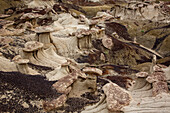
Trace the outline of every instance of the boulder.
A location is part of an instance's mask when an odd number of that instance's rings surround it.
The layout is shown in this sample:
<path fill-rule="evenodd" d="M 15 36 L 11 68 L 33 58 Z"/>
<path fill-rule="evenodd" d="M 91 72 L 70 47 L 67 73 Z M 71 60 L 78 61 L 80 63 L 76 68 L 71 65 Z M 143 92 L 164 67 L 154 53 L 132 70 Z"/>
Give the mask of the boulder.
<path fill-rule="evenodd" d="M 135 75 L 138 77 L 147 77 L 149 74 L 146 72 L 140 72 Z"/>
<path fill-rule="evenodd" d="M 73 72 L 67 76 L 64 77 L 60 79 L 55 83 L 54 82 L 53 87 L 58 91 L 56 92 L 68 94 L 71 90 L 71 86 L 70 88 L 71 84 L 73 84 L 73 82 L 77 80 L 78 74 L 77 72 Z"/>
<path fill-rule="evenodd" d="M 166 77 L 164 73 L 165 72 L 154 72 L 145 79 L 150 83 L 151 83 L 159 81 L 166 81 Z"/>
<path fill-rule="evenodd" d="M 156 96 L 162 93 L 169 93 L 169 91 L 167 83 L 162 81 L 158 81 L 153 83 L 152 95 L 155 96 Z"/>
<path fill-rule="evenodd" d="M 111 111 L 121 111 L 121 109 L 125 106 L 129 105 L 132 98 L 131 97 L 129 93 L 128 92 L 117 85 L 113 83 L 109 83 L 105 85 L 104 85 L 102 89 L 103 89 L 105 94 L 106 94 L 107 108 Z"/>

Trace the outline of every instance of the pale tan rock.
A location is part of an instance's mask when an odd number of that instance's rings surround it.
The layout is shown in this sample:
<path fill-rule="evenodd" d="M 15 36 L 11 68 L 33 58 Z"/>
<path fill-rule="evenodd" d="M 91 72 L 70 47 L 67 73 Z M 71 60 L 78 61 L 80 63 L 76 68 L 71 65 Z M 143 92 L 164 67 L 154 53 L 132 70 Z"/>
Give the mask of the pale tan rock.
<path fill-rule="evenodd" d="M 5 18 L 10 17 L 10 15 L 2 14 L 0 14 L 0 19 L 4 19 Z"/>
<path fill-rule="evenodd" d="M 42 43 L 35 41 L 30 41 L 25 44 L 25 48 L 22 49 L 26 52 L 31 52 L 41 49 L 43 47 L 43 43 Z"/>
<path fill-rule="evenodd" d="M 94 75 L 92 74 L 98 75 L 102 75 L 103 72 L 101 72 L 103 71 L 97 68 L 89 67 L 85 67 L 82 71 L 86 73 L 90 74 Z"/>
<path fill-rule="evenodd" d="M 44 49 L 42 49 L 38 51 L 37 54 L 34 52 L 34 55 L 37 61 L 43 64 L 49 66 L 47 67 L 51 67 L 56 68 L 61 67 L 60 61 L 61 63 L 64 59 L 63 60 L 57 59 L 56 60 L 50 59 L 50 55 L 46 53 Z M 55 58 L 54 55 L 53 57 Z"/>
<path fill-rule="evenodd" d="M 40 42 L 44 44 L 44 48 L 46 49 L 50 47 L 50 46 L 54 46 L 52 41 L 53 35 L 51 33 L 55 31 L 58 31 L 64 28 L 61 28 L 61 26 L 57 27 L 56 24 L 58 23 L 53 23 L 52 25 L 46 26 L 42 26 L 38 27 L 35 29 L 36 35 L 35 37 L 36 41 Z"/>
<path fill-rule="evenodd" d="M 25 59 L 29 59 L 31 64 L 32 63 L 38 65 L 43 65 L 48 67 L 57 68 L 61 68 L 61 64 L 65 63 L 68 61 L 65 58 L 60 56 L 56 54 L 54 46 L 51 46 L 51 45 L 47 48 L 45 49 L 43 45 L 45 44 L 35 41 L 30 41 L 25 44 L 25 48 L 22 49 L 24 50 L 20 52 L 21 56 Z"/>
<path fill-rule="evenodd" d="M 63 67 L 59 66 L 60 67 L 56 68 L 52 71 L 46 74 L 46 76 L 49 81 L 53 81 L 58 80 L 66 76 L 70 73 L 69 68 L 68 66 L 61 66 Z"/>
<path fill-rule="evenodd" d="M 102 43 L 104 47 L 110 50 L 111 50 L 114 44 L 113 45 L 112 39 L 105 36 L 106 37 L 102 38 Z"/>
<path fill-rule="evenodd" d="M 124 4 L 124 5 L 121 4 L 113 6 L 111 11 L 110 14 L 111 14 L 115 17 L 121 17 L 119 18 L 123 20 L 128 19 L 144 20 L 148 19 L 146 20 L 158 21 L 169 22 L 169 17 L 168 13 L 164 13 L 166 12 L 162 10 L 165 8 L 160 5 L 162 4 L 154 3 L 147 3 L 135 1 L 129 1 L 128 4 Z"/>
<path fill-rule="evenodd" d="M 168 113 L 170 109 L 169 107 L 170 103 L 170 94 L 164 93 L 162 93 L 160 94 L 155 97 L 150 97 L 138 98 L 134 98 L 131 102 L 129 106 L 125 106 L 123 109 L 123 112 L 126 113 L 141 113 L 139 112 L 146 113 L 160 113 L 160 112 L 164 113 Z"/>
<path fill-rule="evenodd" d="M 59 24 L 56 20 L 53 24 L 48 26 L 44 26 L 36 27 L 34 31 L 37 33 L 45 33 L 57 31 L 64 29 L 63 28 L 60 23 Z"/>
<path fill-rule="evenodd" d="M 63 13 L 58 15 L 59 17 L 58 22 L 62 24 L 63 25 L 77 25 L 79 21 L 79 20 L 74 18 L 71 14 L 67 13 Z"/>
<path fill-rule="evenodd" d="M 92 92 L 93 93 L 97 91 L 97 80 L 96 76 L 93 76 L 87 75 L 86 78 L 81 77 L 77 77 L 79 78 L 74 82 L 72 86 L 72 90 L 70 92 L 68 96 L 71 98 L 74 97 L 81 97 L 81 95 L 86 93 L 87 92 Z"/>
<path fill-rule="evenodd" d="M 53 47 L 52 46 L 48 48 L 49 49 L 44 50 L 43 54 L 44 52 L 44 55 L 48 58 L 46 59 L 50 59 L 58 63 L 63 65 L 63 64 L 67 63 L 67 59 L 64 57 L 58 55 L 55 51 Z"/>
<path fill-rule="evenodd" d="M 77 37 L 73 36 L 69 37 L 60 37 L 54 36 L 53 38 L 52 36 L 53 45 L 54 43 L 57 53 L 58 54 L 64 57 L 69 58 L 67 57 L 71 58 L 75 58 L 80 54 L 81 54 L 80 50 L 78 48 L 78 41 Z"/>
<path fill-rule="evenodd" d="M 12 61 L 16 63 L 16 68 L 17 66 L 18 71 L 24 74 L 29 74 L 34 75 L 39 74 L 39 73 L 32 69 L 28 67 L 28 64 L 29 60 L 27 59 L 22 59 L 20 55 L 15 56 L 12 60 Z"/>
<path fill-rule="evenodd" d="M 73 34 L 75 32 L 80 29 L 84 29 L 87 30 L 89 29 L 89 25 L 87 24 L 80 24 L 80 20 L 73 17 L 71 14 L 67 13 L 62 13 L 58 15 L 59 20 L 58 18 L 57 22 L 61 25 L 63 25 L 61 26 L 65 28 L 63 29 L 53 33 L 53 35 L 69 36 Z"/>
<path fill-rule="evenodd" d="M 74 33 L 73 33 L 78 39 L 77 38 L 78 42 L 78 48 L 81 50 L 87 49 L 91 49 L 92 47 L 92 36 L 93 32 L 96 32 L 92 30 L 78 29 L 80 30 L 78 30 Z"/>
<path fill-rule="evenodd" d="M 41 8 L 39 7 L 43 8 L 47 8 L 45 7 L 52 8 L 55 3 L 54 0 L 44 0 L 46 1 L 42 0 L 34 0 L 26 5 L 28 5 L 28 8 Z"/>
<path fill-rule="evenodd" d="M 22 106 L 25 108 L 29 108 L 29 105 L 25 102 L 21 104 L 23 105 Z"/>
<path fill-rule="evenodd" d="M 108 20 L 114 17 L 113 16 L 113 15 L 110 14 L 106 12 L 97 12 L 96 16 L 93 18 L 101 18 L 103 20 Z"/>
<path fill-rule="evenodd" d="M 135 75 L 138 77 L 147 77 L 149 74 L 146 72 L 139 72 Z"/>
<path fill-rule="evenodd" d="M 0 57 L 0 71 L 8 72 L 17 71 L 17 68 L 15 63 L 10 61 L 10 60 L 5 58 L 1 56 Z"/>
<path fill-rule="evenodd" d="M 2 25 L 2 28 L 5 29 L 9 26 L 13 25 L 14 23 L 14 21 L 7 20 L 3 19 L 0 19 L 0 25 Z"/>
<path fill-rule="evenodd" d="M 106 60 L 105 56 L 102 52 L 100 55 L 100 60 L 105 62 Z"/>
<path fill-rule="evenodd" d="M 29 22 L 28 21 L 24 23 L 21 23 L 15 27 L 18 29 L 28 29 L 33 30 L 33 25 Z"/>
<path fill-rule="evenodd" d="M 41 16 L 43 16 L 37 13 L 25 13 L 27 14 L 23 14 L 20 19 L 25 19 L 29 18 L 30 19 L 37 18 Z"/>
<path fill-rule="evenodd" d="M 131 92 L 131 94 L 133 99 L 128 106 L 123 107 L 122 111 L 125 113 L 134 113 L 138 112 L 147 113 L 153 113 L 168 112 L 170 109 L 169 107 L 170 103 L 170 94 L 168 93 L 167 92 L 167 84 L 165 82 L 161 81 L 156 82 L 152 83 L 154 84 L 153 86 L 144 79 L 146 78 L 137 78 L 136 83 L 134 88 Z M 157 95 L 152 95 L 155 94 Z"/>
<path fill-rule="evenodd" d="M 135 87 L 132 89 L 131 94 L 133 98 L 133 99 L 128 106 L 125 106 L 122 110 L 123 112 L 128 113 L 134 113 L 138 112 L 151 113 L 151 112 L 155 113 L 164 112 L 168 112 L 170 103 L 170 95 L 168 87 L 166 81 L 165 73 L 161 71 L 163 70 L 165 70 L 161 68 L 166 66 L 156 64 L 153 70 L 156 72 L 154 72 L 148 76 L 146 80 L 144 79 L 146 78 L 137 78 L 136 81 Z"/>
<path fill-rule="evenodd" d="M 113 83 L 106 83 L 108 84 L 104 85 L 102 89 L 103 89 L 105 94 L 106 94 L 107 108 L 111 111 L 121 111 L 121 109 L 125 106 L 129 105 L 132 98 L 131 97 L 129 93 L 128 92 L 117 85 Z"/>
<path fill-rule="evenodd" d="M 79 21 L 84 21 L 85 23 L 89 25 L 90 24 L 91 24 L 90 20 L 89 19 L 85 17 L 85 15 L 80 14 L 79 19 L 81 20 Z"/>
<path fill-rule="evenodd" d="M 152 95 L 152 84 L 148 83 L 145 78 L 137 78 L 135 81 L 134 87 L 131 89 L 131 93 L 132 97 L 136 99 L 136 98 L 140 98 L 151 97 Z"/>
<path fill-rule="evenodd" d="M 19 64 L 26 64 L 30 61 L 27 59 L 22 59 L 20 55 L 15 56 L 12 60 L 16 63 Z"/>
<path fill-rule="evenodd" d="M 56 31 L 63 30 L 64 28 L 64 26 L 57 21 L 53 21 L 55 22 L 51 25 L 49 26 L 51 27 Z"/>

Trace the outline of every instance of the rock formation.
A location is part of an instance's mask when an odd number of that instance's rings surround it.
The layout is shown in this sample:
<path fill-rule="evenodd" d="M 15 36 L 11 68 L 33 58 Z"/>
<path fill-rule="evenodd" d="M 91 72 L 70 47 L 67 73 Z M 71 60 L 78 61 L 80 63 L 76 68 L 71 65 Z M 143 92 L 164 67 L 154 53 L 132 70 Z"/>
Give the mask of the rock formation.
<path fill-rule="evenodd" d="M 163 112 L 168 113 L 170 110 L 170 95 L 169 91 L 170 87 L 170 50 L 169 41 L 170 37 L 169 26 L 169 11 L 169 2 L 157 1 L 152 0 L 148 1 L 144 0 L 78 0 L 14 0 L 16 1 L 1 0 L 0 15 L 0 104 L 0 112 L 59 112 L 68 113 L 72 112 L 89 113 L 113 113 L 117 112 L 132 113 L 148 113 L 155 112 L 153 113 Z"/>
<path fill-rule="evenodd" d="M 120 88 L 116 84 L 112 83 L 109 83 L 104 86 L 103 87 L 104 93 L 106 94 L 107 108 L 111 111 L 121 111 L 121 109 L 125 106 L 129 105 L 130 101 L 131 101 L 131 97 L 129 93 L 124 90 Z"/>

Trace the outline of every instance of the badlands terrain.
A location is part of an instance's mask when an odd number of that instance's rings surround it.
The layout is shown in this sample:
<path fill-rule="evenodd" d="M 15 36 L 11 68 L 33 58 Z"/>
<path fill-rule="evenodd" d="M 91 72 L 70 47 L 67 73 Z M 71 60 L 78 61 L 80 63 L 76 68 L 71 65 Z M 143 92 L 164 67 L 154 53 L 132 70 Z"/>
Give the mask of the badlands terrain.
<path fill-rule="evenodd" d="M 170 21 L 170 0 L 0 0 L 0 112 L 5 113 L 80 113 L 166 113 L 170 112 Z"/>

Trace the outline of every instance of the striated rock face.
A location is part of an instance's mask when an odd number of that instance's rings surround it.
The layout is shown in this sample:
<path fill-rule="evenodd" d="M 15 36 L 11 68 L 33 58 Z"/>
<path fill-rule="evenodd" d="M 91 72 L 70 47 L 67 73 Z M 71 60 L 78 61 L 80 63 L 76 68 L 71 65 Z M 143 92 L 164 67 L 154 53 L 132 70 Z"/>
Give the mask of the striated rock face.
<path fill-rule="evenodd" d="M 123 5 L 116 5 L 112 7 L 111 14 L 115 17 L 119 17 L 123 20 L 128 19 L 145 20 L 159 21 L 170 22 L 168 21 L 169 17 L 169 8 L 166 3 L 164 4 L 149 3 L 137 2 L 134 1 L 134 2 L 129 1 L 127 4 Z"/>
<path fill-rule="evenodd" d="M 169 15 L 169 2 L 158 2 L 142 0 L 52 0 L 0 0 L 0 32 L 0 112 L 54 112 L 69 113 L 73 112 L 92 113 L 111 113 L 115 112 L 134 113 L 142 112 L 149 113 L 163 112 L 168 113 L 170 110 L 170 98 L 168 86 L 170 82 L 169 68 L 170 61 L 169 38 L 170 34 Z"/>
<path fill-rule="evenodd" d="M 9 62 L 11 61 L 1 56 L 0 57 L 0 71 L 6 72 L 13 71 L 17 71 L 17 68 L 15 63 L 13 62 Z"/>
<path fill-rule="evenodd" d="M 131 97 L 129 93 L 125 90 L 121 88 L 117 85 L 113 83 L 109 83 L 105 85 L 104 85 L 102 89 L 103 89 L 105 94 L 106 94 L 107 108 L 111 111 L 121 111 L 121 109 L 125 106 L 129 105 L 130 101 L 131 101 Z"/>
<path fill-rule="evenodd" d="M 86 93 L 89 92 L 89 93 L 93 93 L 97 91 L 97 77 L 93 75 L 94 76 L 89 76 L 89 75 L 85 78 L 83 78 L 79 77 L 74 83 L 73 82 L 72 89 L 69 94 L 69 97 L 80 97 Z"/>
<path fill-rule="evenodd" d="M 133 100 L 131 102 L 128 106 L 124 107 L 124 110 L 122 110 L 126 113 L 131 113 L 140 112 L 140 111 L 149 113 L 150 112 L 155 112 L 157 113 L 161 111 L 166 112 L 168 112 L 165 110 L 169 110 L 169 107 L 168 107 L 170 103 L 169 98 L 170 97 L 169 92 L 168 86 L 166 80 L 165 74 L 162 70 L 161 67 L 166 67 L 164 66 L 160 66 L 162 65 L 158 64 L 154 66 L 154 72 L 150 74 L 149 74 L 147 78 L 146 77 L 142 78 L 138 78 L 136 81 L 136 84 L 134 88 L 131 93 L 132 95 Z M 142 75 L 142 73 L 140 72 L 135 75 Z M 146 108 L 147 110 L 147 111 L 145 110 Z M 148 83 L 149 82 L 151 83 Z M 160 111 L 157 111 L 158 110 Z"/>

